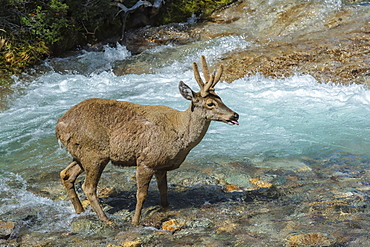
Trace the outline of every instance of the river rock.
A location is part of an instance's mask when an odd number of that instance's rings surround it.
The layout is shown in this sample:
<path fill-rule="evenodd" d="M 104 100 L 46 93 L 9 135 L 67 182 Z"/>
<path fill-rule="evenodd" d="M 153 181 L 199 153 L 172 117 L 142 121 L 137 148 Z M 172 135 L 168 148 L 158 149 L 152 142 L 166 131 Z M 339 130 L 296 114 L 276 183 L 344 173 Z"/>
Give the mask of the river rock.
<path fill-rule="evenodd" d="M 243 190 L 243 188 L 237 185 L 230 184 L 226 184 L 225 187 L 225 192 L 242 192 Z"/>
<path fill-rule="evenodd" d="M 148 26 L 134 30 L 126 32 L 124 42 L 127 47 L 133 54 L 137 54 L 142 52 L 150 48 L 160 45 L 164 45 L 172 43 L 175 44 L 182 44 L 189 43 L 195 41 L 199 39 L 199 34 L 190 31 L 192 25 L 188 24 L 177 24 L 173 23 L 173 24 L 164 25 L 159 27 L 152 27 Z"/>
<path fill-rule="evenodd" d="M 92 218 L 93 217 L 87 217 L 85 218 L 80 218 L 73 221 L 71 226 L 73 230 L 73 232 L 86 234 L 88 235 L 95 234 L 102 235 L 106 235 L 110 234 L 113 230 L 112 226 L 100 220 Z"/>
<path fill-rule="evenodd" d="M 288 246 L 291 247 L 296 247 L 315 246 L 330 246 L 335 242 L 334 240 L 329 238 L 323 234 L 321 233 L 307 233 L 305 234 L 301 234 L 295 235 L 289 238 L 288 239 Z"/>
<path fill-rule="evenodd" d="M 250 189 L 254 186 L 250 183 L 250 177 L 246 174 L 235 174 L 237 175 L 232 175 L 225 178 L 225 181 L 229 184 L 234 184 L 238 186 L 242 187 L 246 189 Z"/>
<path fill-rule="evenodd" d="M 209 228 L 214 226 L 214 225 L 213 221 L 207 218 L 200 218 L 196 219 L 190 222 L 188 226 L 192 228 Z"/>
<path fill-rule="evenodd" d="M 12 233 L 13 231 L 16 227 L 16 223 L 14 222 L 8 222 L 0 220 L 0 239 L 8 239 Z"/>
<path fill-rule="evenodd" d="M 187 225 L 185 220 L 175 219 L 170 219 L 162 224 L 162 230 L 169 231 L 175 231 L 179 230 Z"/>
<path fill-rule="evenodd" d="M 273 186 L 273 184 L 268 182 L 253 178 L 252 177 L 249 181 L 254 185 L 258 187 L 256 188 L 272 188 Z"/>
<path fill-rule="evenodd" d="M 136 240 L 132 241 L 128 241 L 123 243 L 122 246 L 125 247 L 138 247 L 142 245 L 140 244 L 142 244 L 140 240 Z"/>

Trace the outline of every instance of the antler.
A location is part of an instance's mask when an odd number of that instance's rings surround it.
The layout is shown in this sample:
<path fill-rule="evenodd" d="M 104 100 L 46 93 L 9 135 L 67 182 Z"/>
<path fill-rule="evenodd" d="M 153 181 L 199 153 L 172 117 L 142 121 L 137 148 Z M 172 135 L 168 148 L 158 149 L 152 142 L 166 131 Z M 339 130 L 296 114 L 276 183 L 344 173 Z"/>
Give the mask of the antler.
<path fill-rule="evenodd" d="M 205 84 L 201 78 L 197 64 L 194 62 L 193 64 L 194 76 L 201 90 L 200 92 L 202 97 L 206 97 L 209 93 L 214 93 L 214 88 L 216 84 L 217 84 L 221 77 L 223 72 L 223 65 L 220 65 L 217 71 L 211 75 L 209 73 L 208 67 L 206 61 L 205 56 L 202 55 L 201 58 L 202 69 L 205 81 L 207 82 Z"/>

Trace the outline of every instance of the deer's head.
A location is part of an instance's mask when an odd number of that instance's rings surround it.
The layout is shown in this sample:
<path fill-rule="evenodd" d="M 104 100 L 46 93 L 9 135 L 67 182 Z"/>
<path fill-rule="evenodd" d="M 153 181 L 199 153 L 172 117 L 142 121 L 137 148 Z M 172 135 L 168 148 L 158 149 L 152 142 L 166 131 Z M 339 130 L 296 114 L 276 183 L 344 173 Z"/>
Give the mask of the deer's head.
<path fill-rule="evenodd" d="M 239 125 L 238 121 L 239 115 L 233 111 L 224 104 L 221 99 L 215 92 L 214 88 L 217 83 L 220 79 L 223 71 L 223 65 L 220 65 L 216 73 L 210 74 L 209 72 L 207 64 L 204 56 L 201 56 L 201 61 L 203 74 L 206 82 L 205 84 L 201 78 L 197 64 L 194 62 L 193 64 L 194 76 L 200 88 L 200 92 L 195 92 L 188 86 L 184 82 L 180 81 L 179 85 L 179 89 L 182 96 L 186 99 L 191 101 L 193 111 L 195 109 L 203 115 L 205 119 L 224 122 L 233 125 Z"/>

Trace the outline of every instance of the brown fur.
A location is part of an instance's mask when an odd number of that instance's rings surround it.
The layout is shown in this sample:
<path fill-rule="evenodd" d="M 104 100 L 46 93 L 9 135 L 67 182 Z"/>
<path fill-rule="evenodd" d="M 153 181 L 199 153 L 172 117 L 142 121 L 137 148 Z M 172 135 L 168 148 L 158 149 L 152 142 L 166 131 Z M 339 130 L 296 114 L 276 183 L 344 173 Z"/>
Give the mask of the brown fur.
<path fill-rule="evenodd" d="M 77 177 L 85 170 L 86 177 L 82 187 L 91 205 L 101 220 L 110 222 L 102 210 L 98 202 L 96 192 L 98 182 L 105 167 L 110 160 L 114 165 L 125 166 L 137 166 L 137 203 L 134 217 L 132 223 L 138 226 L 142 206 L 145 200 L 151 178 L 156 177 L 160 193 L 162 206 L 167 207 L 167 181 L 166 172 L 179 167 L 193 147 L 197 145 L 203 138 L 209 126 L 211 120 L 227 122 L 237 124 L 238 115 L 223 104 L 220 98 L 214 94 L 214 88 L 206 96 L 203 91 L 197 93 L 193 92 L 186 84 L 180 82 L 179 88 L 182 96 L 191 101 L 191 106 L 185 111 L 181 112 L 166 106 L 154 106 L 140 105 L 127 102 L 104 99 L 88 99 L 74 106 L 59 119 L 56 128 L 56 137 L 66 148 L 73 158 L 73 162 L 61 172 L 61 178 L 77 213 L 83 212 L 84 210 L 74 188 L 74 183 Z M 213 86 L 218 82 L 212 82 Z"/>

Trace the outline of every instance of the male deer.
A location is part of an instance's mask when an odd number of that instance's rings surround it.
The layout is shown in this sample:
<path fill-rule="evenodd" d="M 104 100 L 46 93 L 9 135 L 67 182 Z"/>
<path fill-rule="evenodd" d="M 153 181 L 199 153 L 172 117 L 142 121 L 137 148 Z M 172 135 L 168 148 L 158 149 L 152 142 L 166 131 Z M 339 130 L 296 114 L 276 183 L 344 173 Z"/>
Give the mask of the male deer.
<path fill-rule="evenodd" d="M 201 79 L 197 64 L 193 62 L 194 76 L 200 88 L 200 92 L 195 92 L 181 80 L 179 84 L 180 93 L 186 99 L 191 101 L 189 108 L 183 112 L 164 106 L 150 106 L 106 99 L 88 99 L 72 107 L 59 119 L 56 128 L 56 136 L 60 144 L 64 145 L 74 160 L 60 174 L 63 183 L 77 213 L 82 213 L 84 209 L 75 191 L 74 184 L 77 177 L 85 170 L 86 176 L 82 188 L 99 219 L 111 223 L 99 205 L 96 192 L 99 179 L 108 162 L 120 166 L 137 166 L 136 176 L 137 184 L 137 202 L 132 224 L 138 225 L 143 204 L 146 198 L 150 181 L 154 175 L 157 181 L 162 206 L 167 208 L 167 171 L 177 169 L 185 159 L 190 150 L 202 140 L 209 126 L 211 120 L 223 122 L 237 126 L 239 115 L 227 107 L 215 93 L 214 87 L 221 77 L 223 70 L 222 64 L 216 73 L 210 75 L 204 55 L 201 59 L 203 73 L 206 83 Z"/>

